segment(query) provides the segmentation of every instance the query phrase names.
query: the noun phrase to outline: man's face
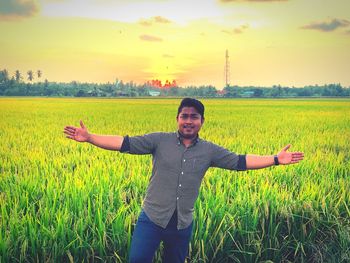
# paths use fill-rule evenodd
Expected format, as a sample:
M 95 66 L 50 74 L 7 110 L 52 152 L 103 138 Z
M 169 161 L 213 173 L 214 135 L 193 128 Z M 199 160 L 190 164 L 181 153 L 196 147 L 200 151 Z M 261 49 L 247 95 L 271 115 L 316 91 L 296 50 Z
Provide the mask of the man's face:
M 179 113 L 177 117 L 178 129 L 183 136 L 187 139 L 192 139 L 196 137 L 204 121 L 205 120 L 201 118 L 201 116 L 194 107 L 183 107 L 180 113 Z

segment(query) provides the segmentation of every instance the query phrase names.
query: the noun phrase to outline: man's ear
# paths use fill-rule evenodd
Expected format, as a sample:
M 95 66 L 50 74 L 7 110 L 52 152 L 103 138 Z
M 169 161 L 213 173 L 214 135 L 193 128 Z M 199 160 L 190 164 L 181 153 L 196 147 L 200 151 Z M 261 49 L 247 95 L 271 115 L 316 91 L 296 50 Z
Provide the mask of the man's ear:
M 201 119 L 201 124 L 203 124 L 205 120 L 203 116 Z

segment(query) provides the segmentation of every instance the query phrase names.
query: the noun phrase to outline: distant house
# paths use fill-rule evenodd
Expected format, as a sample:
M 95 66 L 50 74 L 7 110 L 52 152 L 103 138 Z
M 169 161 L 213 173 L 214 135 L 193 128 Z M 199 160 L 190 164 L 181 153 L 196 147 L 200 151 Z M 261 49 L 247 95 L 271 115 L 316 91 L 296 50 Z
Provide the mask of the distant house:
M 216 91 L 216 95 L 217 97 L 221 97 L 225 96 L 226 92 L 224 89 L 222 90 L 218 90 Z
M 160 95 L 160 91 L 154 91 L 150 90 L 149 93 L 150 96 L 159 96 Z

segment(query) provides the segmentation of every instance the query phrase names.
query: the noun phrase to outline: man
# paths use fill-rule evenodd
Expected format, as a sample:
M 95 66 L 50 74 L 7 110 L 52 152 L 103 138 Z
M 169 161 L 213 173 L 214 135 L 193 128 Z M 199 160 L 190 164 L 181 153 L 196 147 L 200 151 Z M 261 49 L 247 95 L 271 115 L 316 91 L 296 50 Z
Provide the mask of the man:
M 153 154 L 153 170 L 141 213 L 137 221 L 132 240 L 130 252 L 130 262 L 152 262 L 153 257 L 161 241 L 164 245 L 164 262 L 184 262 L 188 252 L 188 247 L 191 237 L 193 221 L 193 210 L 203 176 L 209 167 L 216 167 L 233 170 L 257 169 L 280 164 L 290 164 L 297 163 L 303 159 L 303 152 L 287 152 L 291 145 L 285 146 L 276 156 L 238 155 L 217 145 L 199 138 L 198 134 L 204 122 L 204 106 L 200 101 L 190 98 L 186 98 L 181 101 L 176 119 L 178 126 L 178 131 L 173 133 L 165 133 L 161 132 L 131 137 L 97 135 L 89 133 L 81 120 L 80 127 L 65 126 L 64 132 L 68 138 L 81 142 L 88 142 L 101 148 L 134 154 Z

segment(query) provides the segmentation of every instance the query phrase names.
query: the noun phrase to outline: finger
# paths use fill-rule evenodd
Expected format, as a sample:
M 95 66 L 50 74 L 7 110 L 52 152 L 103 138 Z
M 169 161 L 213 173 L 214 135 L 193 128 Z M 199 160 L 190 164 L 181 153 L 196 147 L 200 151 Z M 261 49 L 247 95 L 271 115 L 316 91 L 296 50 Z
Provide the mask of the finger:
M 305 153 L 301 152 L 292 152 L 292 154 L 302 154 L 303 155 Z
M 287 151 L 291 146 L 291 144 L 289 144 L 285 146 L 282 150 L 283 151 Z
M 66 138 L 74 140 L 73 139 L 75 138 L 72 136 L 66 136 Z
M 69 129 L 64 129 L 64 132 L 75 133 L 76 131 L 77 130 Z
M 67 135 L 72 136 L 74 135 L 74 132 L 66 131 L 63 132 Z
M 305 156 L 303 155 L 292 155 L 292 158 L 303 158 Z
M 80 124 L 81 128 L 85 129 L 85 126 L 82 120 L 80 120 Z
M 69 129 L 76 129 L 78 127 L 70 126 L 65 126 L 65 130 L 66 128 Z
M 64 130 L 66 131 L 75 132 L 76 128 L 65 127 Z
M 292 158 L 291 161 L 299 161 L 303 160 L 303 158 Z
M 293 158 L 292 161 L 299 161 L 303 160 L 303 158 Z
M 303 159 L 305 157 L 303 156 L 293 156 L 292 159 Z
M 292 153 L 292 157 L 299 157 L 304 156 L 303 153 Z

